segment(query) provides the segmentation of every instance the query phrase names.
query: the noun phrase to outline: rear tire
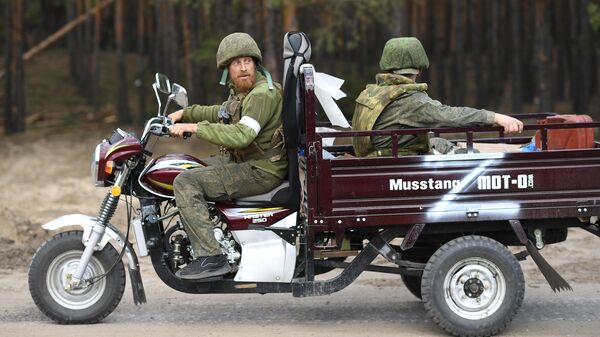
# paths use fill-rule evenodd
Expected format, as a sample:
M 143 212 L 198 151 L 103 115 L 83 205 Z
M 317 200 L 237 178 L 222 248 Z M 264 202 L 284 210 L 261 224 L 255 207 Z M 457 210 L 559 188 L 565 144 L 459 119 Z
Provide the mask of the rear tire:
M 108 275 L 86 288 L 75 290 L 66 290 L 66 273 L 74 272 L 85 247 L 82 243 L 83 231 L 71 231 L 58 234 L 49 239 L 38 249 L 33 258 L 29 272 L 29 289 L 34 302 L 45 315 L 61 324 L 86 324 L 99 322 L 113 311 L 121 300 L 125 286 L 125 273 L 122 261 L 118 261 L 116 265 Z M 111 244 L 107 244 L 102 251 L 94 252 L 84 274 L 85 279 L 104 274 L 120 256 Z
M 515 315 L 523 300 L 525 287 L 523 273 L 517 260 L 503 244 L 486 237 L 472 235 L 458 238 L 445 244 L 432 256 L 424 269 L 421 286 L 424 305 L 429 316 L 443 329 L 456 336 L 488 336 L 496 334 L 505 328 Z

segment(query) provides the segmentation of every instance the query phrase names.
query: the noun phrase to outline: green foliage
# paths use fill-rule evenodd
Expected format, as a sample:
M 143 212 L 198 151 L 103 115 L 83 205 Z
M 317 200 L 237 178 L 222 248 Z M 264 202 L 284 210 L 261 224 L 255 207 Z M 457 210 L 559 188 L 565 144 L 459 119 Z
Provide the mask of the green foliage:
M 200 64 L 209 64 L 214 66 L 215 62 L 216 52 L 221 39 L 217 35 L 211 34 L 213 35 L 204 35 L 198 38 L 200 47 L 197 49 L 193 50 L 191 56 L 193 61 Z
M 589 18 L 589 22 L 592 29 L 595 33 L 599 32 L 600 30 L 600 5 L 597 3 L 593 2 L 589 2 L 587 6 L 587 10 Z
M 389 13 L 393 6 L 397 6 L 399 1 L 387 0 L 332 1 L 323 2 L 316 0 L 306 0 L 302 3 L 304 7 L 312 8 L 316 13 L 320 13 L 319 23 L 318 28 L 314 30 L 313 35 L 314 47 L 327 53 L 333 53 L 337 51 L 352 51 L 357 49 L 364 45 L 364 32 L 367 27 L 380 25 L 384 25 L 388 23 Z M 404 4 L 403 0 L 400 4 Z

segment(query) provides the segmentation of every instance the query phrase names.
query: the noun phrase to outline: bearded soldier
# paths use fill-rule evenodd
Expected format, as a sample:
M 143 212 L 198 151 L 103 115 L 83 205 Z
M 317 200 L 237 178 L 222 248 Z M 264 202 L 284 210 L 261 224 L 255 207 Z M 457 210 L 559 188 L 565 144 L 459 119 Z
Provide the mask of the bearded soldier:
M 207 106 L 194 105 L 168 115 L 175 123 L 170 129 L 170 135 L 180 137 L 189 132 L 199 138 L 221 146 L 223 155 L 206 159 L 208 166 L 189 170 L 178 175 L 174 182 L 174 192 L 177 206 L 183 219 L 185 228 L 191 242 L 194 260 L 175 274 L 182 279 L 203 279 L 230 273 L 231 269 L 215 237 L 209 215 L 207 200 L 218 201 L 266 193 L 281 184 L 287 173 L 287 165 L 282 128 L 282 97 L 279 85 L 272 82 L 270 75 L 261 65 L 262 55 L 255 41 L 246 33 L 234 33 L 227 36 L 221 41 L 216 55 L 217 67 L 223 70 L 221 84 L 229 83 L 230 98 L 221 105 Z
M 459 127 L 481 125 L 501 125 L 506 133 L 521 132 L 523 128 L 523 122 L 509 116 L 488 111 L 465 107 L 450 107 L 430 98 L 427 94 L 427 84 L 415 82 L 421 71 L 429 67 L 429 62 L 424 49 L 419 40 L 413 37 L 391 38 L 385 45 L 379 65 L 383 72 L 376 75 L 376 83 L 367 85 L 356 100 L 356 105 L 352 124 L 354 131 L 420 128 Z M 440 138 L 429 139 L 425 133 L 417 135 L 398 135 L 398 155 L 413 155 L 430 153 L 431 146 L 442 153 L 452 151 L 454 146 L 448 141 Z M 391 136 L 374 136 L 370 137 L 354 137 L 353 144 L 357 156 L 391 156 Z

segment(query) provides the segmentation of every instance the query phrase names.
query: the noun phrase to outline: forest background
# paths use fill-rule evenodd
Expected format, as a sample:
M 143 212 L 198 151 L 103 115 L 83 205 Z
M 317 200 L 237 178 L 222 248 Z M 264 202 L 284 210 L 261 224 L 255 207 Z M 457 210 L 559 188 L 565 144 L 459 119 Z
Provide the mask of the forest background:
M 88 123 L 141 125 L 142 121 L 156 112 L 151 86 L 155 72 L 162 72 L 187 89 L 192 103 L 217 104 L 226 99 L 227 89 L 217 85 L 221 74 L 216 67 L 215 54 L 220 40 L 230 32 L 241 31 L 252 34 L 263 52 L 263 63 L 280 82 L 282 77 L 282 44 L 285 31 L 304 30 L 312 42 L 312 62 L 317 70 L 342 78 L 346 81 L 342 88 L 349 96 L 337 102 L 350 120 L 355 99 L 366 84 L 374 81 L 383 46 L 390 37 L 415 36 L 422 41 L 430 59 L 430 69 L 424 72 L 421 81 L 428 83 L 430 96 L 450 105 L 478 107 L 505 113 L 549 112 L 589 114 L 596 120 L 600 120 L 600 0 L 590 0 L 312 0 L 0 0 L 4 12 L 0 21 L 0 81 L 4 90 L 0 90 L 0 106 L 4 113 L 0 122 L 6 134 L 19 133 L 32 129 L 62 127 Z

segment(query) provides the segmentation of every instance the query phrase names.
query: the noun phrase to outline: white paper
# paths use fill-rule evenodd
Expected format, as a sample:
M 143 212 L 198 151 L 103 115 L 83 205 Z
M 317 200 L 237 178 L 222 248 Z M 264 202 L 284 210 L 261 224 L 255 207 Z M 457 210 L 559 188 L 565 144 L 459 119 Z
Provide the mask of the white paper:
M 324 73 L 315 72 L 314 80 L 315 88 L 315 94 L 318 100 L 332 125 L 344 128 L 349 128 L 350 126 L 345 117 L 333 99 L 337 100 L 347 96 L 344 92 L 340 90 L 344 80 L 335 77 Z
M 329 160 L 334 159 L 335 159 L 335 156 L 328 151 L 327 151 L 323 149 L 322 152 L 322 158 L 325 159 Z
M 338 130 L 326 127 L 316 127 L 316 129 L 315 129 L 317 133 L 332 132 L 339 132 Z M 333 146 L 334 142 L 335 142 L 335 138 L 323 138 L 323 146 Z

